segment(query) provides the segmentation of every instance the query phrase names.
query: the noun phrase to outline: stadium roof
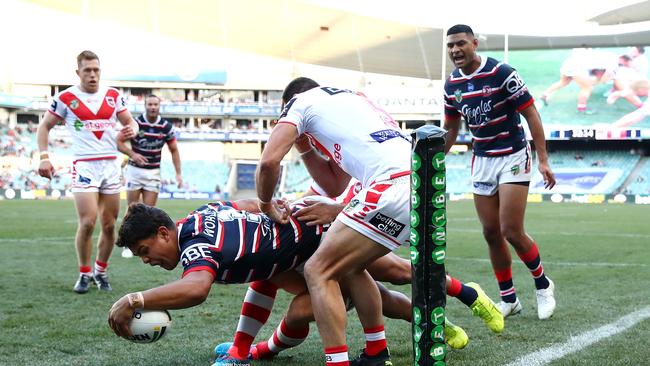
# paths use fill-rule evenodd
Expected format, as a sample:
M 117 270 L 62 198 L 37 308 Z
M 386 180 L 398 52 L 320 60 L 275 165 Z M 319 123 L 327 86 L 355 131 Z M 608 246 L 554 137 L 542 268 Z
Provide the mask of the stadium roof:
M 497 8 L 484 9 L 484 1 L 467 0 L 463 2 L 463 12 L 448 3 L 414 0 L 401 0 L 398 7 L 394 1 L 352 0 L 201 0 L 136 2 L 129 0 L 96 1 L 82 0 L 22 0 L 29 3 L 80 16 L 86 20 L 115 22 L 129 27 L 163 36 L 186 39 L 220 48 L 233 49 L 295 62 L 326 66 L 364 72 L 396 75 L 438 80 L 447 73 L 443 35 L 446 27 L 458 22 L 471 24 L 479 36 L 481 50 L 503 49 L 507 41 L 509 50 L 578 47 L 585 44 L 596 47 L 645 44 L 650 38 L 650 28 L 631 25 L 601 26 L 587 20 L 599 14 L 633 2 L 626 0 L 619 1 L 613 6 L 610 1 L 587 1 L 545 0 L 544 5 L 533 10 L 521 9 L 521 2 L 510 0 L 500 1 Z M 146 49 L 147 39 L 125 40 L 139 43 Z M 198 55 L 187 55 L 183 57 L 202 57 Z
M 594 17 L 590 20 L 596 22 L 601 25 L 614 25 L 650 21 L 650 1 L 641 1 L 605 12 Z

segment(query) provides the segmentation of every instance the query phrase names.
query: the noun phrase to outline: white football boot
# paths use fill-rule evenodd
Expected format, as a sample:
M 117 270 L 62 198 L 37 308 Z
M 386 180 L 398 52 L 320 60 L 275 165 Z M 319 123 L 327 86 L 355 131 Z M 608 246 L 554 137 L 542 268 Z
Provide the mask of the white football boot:
M 536 290 L 536 294 L 538 309 L 538 315 L 539 319 L 543 320 L 548 319 L 552 316 L 556 307 L 556 301 L 554 295 L 554 284 L 549 277 L 548 279 L 549 284 L 548 288 Z
M 517 314 L 521 312 L 523 308 L 521 304 L 519 299 L 517 298 L 515 302 L 513 303 L 501 301 L 500 302 L 496 304 L 496 306 L 501 312 L 504 318 L 508 317 L 508 316 Z

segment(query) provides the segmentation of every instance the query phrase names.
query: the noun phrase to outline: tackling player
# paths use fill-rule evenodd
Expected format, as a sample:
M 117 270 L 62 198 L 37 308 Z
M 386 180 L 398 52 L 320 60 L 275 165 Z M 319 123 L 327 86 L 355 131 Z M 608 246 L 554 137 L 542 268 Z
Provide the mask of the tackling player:
M 64 121 L 72 136 L 73 144 L 72 190 L 78 217 L 78 224 L 75 241 L 80 275 L 72 290 L 80 294 L 88 292 L 91 280 L 95 282 L 100 290 L 110 291 L 111 287 L 108 279 L 107 268 L 114 241 L 114 226 L 119 210 L 119 194 L 121 187 L 121 174 L 117 159 L 118 154 L 116 141 L 123 141 L 134 137 L 138 132 L 138 126 L 127 109 L 126 103 L 121 93 L 117 89 L 99 86 L 101 71 L 98 55 L 90 51 L 83 51 L 77 57 L 79 85 L 73 86 L 55 95 L 51 106 L 46 113 L 37 131 L 38 146 L 40 151 L 39 175 L 51 179 L 55 171 L 49 159 L 48 146 L 49 132 L 60 120 Z M 96 261 L 91 268 L 92 238 L 95 224 L 98 216 L 101 224 Z M 124 126 L 118 134 L 117 127 L 118 122 Z
M 345 280 L 351 287 L 368 289 L 362 294 L 355 292 L 350 294 L 365 332 L 366 348 L 351 364 L 392 365 L 385 337 L 379 290 L 364 268 L 371 262 L 408 243 L 408 221 L 410 182 L 410 141 L 401 132 L 392 117 L 358 93 L 332 87 L 321 87 L 313 80 L 302 77 L 289 82 L 283 93 L 283 111 L 263 151 L 256 176 L 256 186 L 261 210 L 277 222 L 287 222 L 288 212 L 273 204 L 272 199 L 280 171 L 280 163 L 300 135 L 305 134 L 329 160 L 310 150 L 301 155 L 312 177 L 317 170 L 323 179 L 318 181 L 329 196 L 337 196 L 343 192 L 352 176 L 362 183 L 363 188 L 337 217 L 316 253 L 305 264 L 305 274 L 318 327 L 325 350 L 326 366 L 346 366 L 350 364 L 345 335 L 346 312 L 339 285 L 340 280 Z
M 504 317 L 521 312 L 522 306 L 515 292 L 512 277 L 512 261 L 507 243 L 509 242 L 530 271 L 535 283 L 539 319 L 546 319 L 552 316 L 556 305 L 553 282 L 545 275 L 537 245 L 524 229 L 524 216 L 532 170 L 532 156 L 520 119 L 520 114 L 524 116 L 530 129 L 537 153 L 538 167 L 548 190 L 555 185 L 555 178 L 549 165 L 542 123 L 533 100 L 524 82 L 513 67 L 492 58 L 479 56 L 476 52 L 478 40 L 468 25 L 455 25 L 447 31 L 447 52 L 456 67 L 444 85 L 445 118 L 444 127 L 448 131 L 445 152 L 455 143 L 462 115 L 473 137 L 472 177 L 475 208 L 483 228 L 483 234 L 488 244 L 490 258 L 499 286 L 502 300 L 498 305 Z

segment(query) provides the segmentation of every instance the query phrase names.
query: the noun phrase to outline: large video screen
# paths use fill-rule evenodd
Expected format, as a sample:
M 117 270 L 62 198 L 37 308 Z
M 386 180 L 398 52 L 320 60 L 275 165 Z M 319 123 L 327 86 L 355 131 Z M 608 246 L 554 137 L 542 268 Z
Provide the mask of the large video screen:
M 509 51 L 508 63 L 518 70 L 535 99 L 545 126 L 549 128 L 559 128 L 569 126 L 576 128 L 583 127 L 587 129 L 627 128 L 642 129 L 645 135 L 650 128 L 650 102 L 648 102 L 648 58 L 650 47 L 622 47 L 620 48 L 589 48 L 554 50 Z M 504 52 L 484 52 L 480 54 L 504 60 Z

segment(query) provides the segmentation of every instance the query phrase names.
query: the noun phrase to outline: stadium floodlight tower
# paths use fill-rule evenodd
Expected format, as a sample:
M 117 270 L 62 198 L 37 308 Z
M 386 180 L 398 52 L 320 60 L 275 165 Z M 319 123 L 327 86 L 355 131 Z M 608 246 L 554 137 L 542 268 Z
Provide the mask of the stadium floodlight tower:
M 413 319 L 412 323 L 414 366 L 446 366 L 446 348 L 444 337 L 446 294 L 446 279 L 444 263 L 446 250 L 446 226 L 447 222 L 446 203 L 446 175 L 444 150 L 446 131 L 433 125 L 426 125 L 415 130 L 412 135 L 410 224 L 410 254 L 412 266 L 412 303 Z

